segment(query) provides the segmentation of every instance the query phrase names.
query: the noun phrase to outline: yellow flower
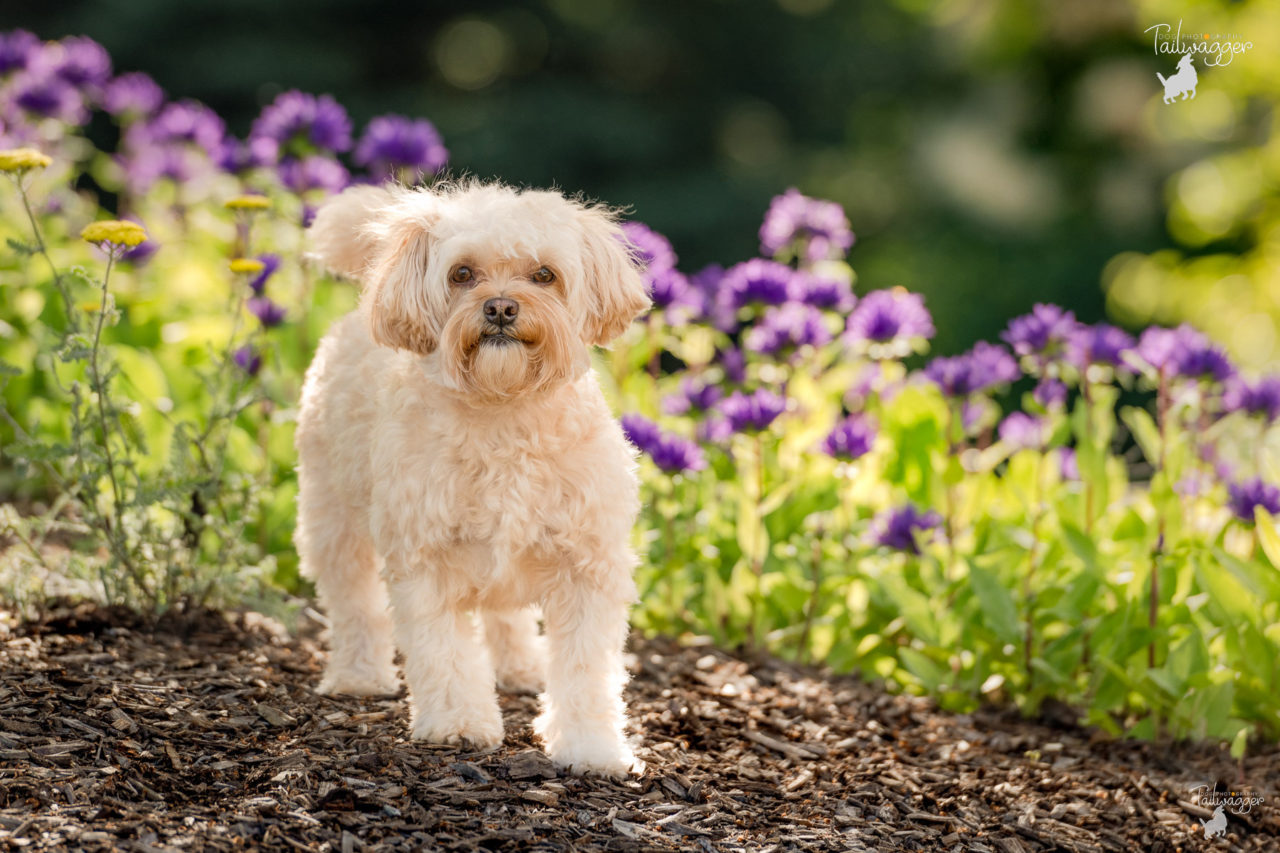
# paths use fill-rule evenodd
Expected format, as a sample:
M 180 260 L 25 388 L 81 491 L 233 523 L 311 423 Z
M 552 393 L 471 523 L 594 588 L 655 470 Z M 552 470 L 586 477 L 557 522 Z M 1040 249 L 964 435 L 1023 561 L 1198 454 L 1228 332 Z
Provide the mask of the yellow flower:
M 232 210 L 242 210 L 251 211 L 264 210 L 270 208 L 271 204 L 270 200 L 266 197 L 261 195 L 247 194 L 230 199 L 224 203 L 225 207 Z
M 20 148 L 16 149 L 0 150 L 0 171 L 22 172 L 34 168 L 45 168 L 53 162 L 51 158 L 32 148 Z
M 90 223 L 81 232 L 80 237 L 89 243 L 109 243 L 117 246 L 134 247 L 148 239 L 145 230 L 141 225 L 129 221 L 107 220 Z
M 261 272 L 265 267 L 265 263 L 257 259 L 247 258 L 237 258 L 230 261 L 230 268 L 232 272 L 239 273 L 254 273 Z

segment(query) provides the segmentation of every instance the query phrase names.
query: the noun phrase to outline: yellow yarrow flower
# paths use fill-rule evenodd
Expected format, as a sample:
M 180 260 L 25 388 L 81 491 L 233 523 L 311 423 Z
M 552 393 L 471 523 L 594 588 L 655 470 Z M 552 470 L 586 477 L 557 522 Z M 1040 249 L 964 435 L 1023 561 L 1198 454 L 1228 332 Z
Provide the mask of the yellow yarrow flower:
M 99 244 L 106 243 L 114 245 L 133 248 L 148 239 L 145 229 L 135 222 L 116 220 L 107 220 L 90 223 L 82 230 L 80 236 L 87 242 Z
M 232 272 L 239 273 L 254 273 L 261 272 L 265 267 L 265 263 L 257 259 L 247 258 L 237 258 L 230 261 L 230 268 Z
M 225 207 L 232 210 L 244 210 L 249 211 L 264 210 L 270 208 L 272 202 L 266 197 L 261 195 L 247 194 L 230 199 L 224 203 Z
M 0 150 L 0 171 L 13 172 L 20 172 L 35 168 L 44 168 L 50 165 L 54 160 L 36 149 L 28 148 Z

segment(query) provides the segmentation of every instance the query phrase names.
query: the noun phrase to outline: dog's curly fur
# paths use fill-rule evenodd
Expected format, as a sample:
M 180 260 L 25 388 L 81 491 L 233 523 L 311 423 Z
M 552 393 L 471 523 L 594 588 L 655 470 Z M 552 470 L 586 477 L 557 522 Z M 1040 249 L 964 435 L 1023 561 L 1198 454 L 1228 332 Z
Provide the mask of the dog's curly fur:
M 364 186 L 347 190 L 321 207 L 308 234 L 315 252 L 329 268 L 362 283 L 361 306 L 331 328 L 307 373 L 297 431 L 300 490 L 296 540 L 304 575 L 313 578 L 331 621 L 331 655 L 321 693 L 380 694 L 395 691 L 394 648 L 402 650 L 412 709 L 413 738 L 494 748 L 504 735 L 494 687 L 546 692 L 538 729 L 553 760 L 574 770 L 624 774 L 634 762 L 624 737 L 622 651 L 634 589 L 630 532 L 639 506 L 634 454 L 606 403 L 589 363 L 590 348 L 615 339 L 650 304 L 636 264 L 611 211 L 547 192 L 472 182 L 421 189 Z M 514 300 L 519 314 L 501 329 L 485 314 L 487 301 Z M 555 275 L 550 283 L 533 280 L 543 266 Z M 470 269 L 471 280 L 456 283 L 459 265 Z M 482 643 L 470 614 L 480 614 Z M 545 636 L 539 634 L 537 607 L 543 614 Z

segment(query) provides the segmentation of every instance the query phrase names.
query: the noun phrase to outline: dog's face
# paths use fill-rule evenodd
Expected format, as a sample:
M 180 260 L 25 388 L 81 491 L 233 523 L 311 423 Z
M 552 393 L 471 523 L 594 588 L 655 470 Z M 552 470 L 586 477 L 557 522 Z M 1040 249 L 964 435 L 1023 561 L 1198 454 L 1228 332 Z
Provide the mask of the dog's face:
M 311 234 L 322 256 L 336 269 L 363 279 L 373 339 L 383 345 L 438 356 L 444 381 L 456 390 L 488 398 L 503 398 L 552 387 L 579 375 L 588 365 L 590 346 L 614 340 L 650 303 L 628 245 L 610 212 L 576 203 L 554 192 L 516 191 L 504 187 L 478 184 L 433 191 L 363 188 L 343 194 L 321 209 Z
M 1180 70 L 1184 70 L 1193 64 L 1193 55 L 1189 53 L 1183 55 L 1177 66 Z

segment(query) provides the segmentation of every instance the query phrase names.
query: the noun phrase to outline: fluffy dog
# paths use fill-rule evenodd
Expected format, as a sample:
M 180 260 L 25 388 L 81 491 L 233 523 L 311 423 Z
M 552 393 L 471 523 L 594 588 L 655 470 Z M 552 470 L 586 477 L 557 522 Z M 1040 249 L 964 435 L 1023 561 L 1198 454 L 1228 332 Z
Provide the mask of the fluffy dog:
M 589 363 L 591 348 L 614 340 L 650 303 L 634 258 L 610 210 L 547 193 L 472 182 L 427 190 L 367 186 L 349 189 L 320 208 L 308 236 L 326 266 L 363 284 L 360 307 L 331 328 L 307 373 L 297 431 L 300 490 L 296 540 L 304 575 L 313 578 L 331 621 L 331 654 L 320 693 L 381 694 L 395 691 L 394 647 L 403 652 L 414 739 L 486 749 L 499 745 L 504 730 L 494 688 L 546 692 L 536 727 L 552 760 L 577 772 L 626 773 L 634 761 L 623 734 L 623 649 L 636 560 L 628 541 L 639 506 L 634 454 L 607 405 Z M 537 606 L 541 609 L 546 635 L 539 635 Z M 482 641 L 470 613 L 479 613 Z

